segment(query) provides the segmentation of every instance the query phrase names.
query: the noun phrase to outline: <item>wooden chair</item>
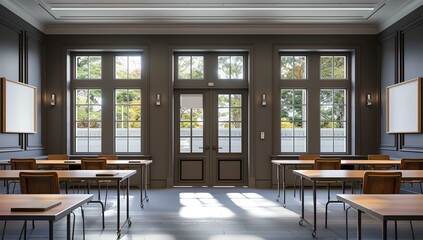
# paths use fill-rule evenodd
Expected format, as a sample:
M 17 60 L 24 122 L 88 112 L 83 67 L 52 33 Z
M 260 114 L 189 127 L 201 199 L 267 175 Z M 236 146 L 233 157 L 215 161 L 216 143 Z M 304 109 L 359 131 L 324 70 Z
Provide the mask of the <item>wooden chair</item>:
M 47 156 L 47 160 L 69 160 L 69 155 L 65 154 L 48 154 Z M 69 169 L 69 165 L 54 165 L 53 164 L 52 169 L 61 170 L 59 169 L 67 170 Z
M 369 171 L 364 174 L 363 181 L 362 194 L 399 194 L 400 192 L 402 177 L 402 172 L 375 172 Z M 348 239 L 348 212 L 351 207 L 346 209 L 346 239 Z M 397 223 L 395 220 L 395 235 L 397 235 Z M 410 220 L 410 224 L 413 235 L 414 240 L 414 233 L 412 223 Z
M 118 160 L 118 156 L 114 154 L 100 154 L 102 155 L 97 155 L 97 158 L 104 158 L 108 160 Z
M 103 230 L 105 227 L 104 214 L 107 201 L 108 185 L 111 181 L 105 180 L 98 180 L 100 181 L 96 181 L 98 186 L 98 200 L 96 201 L 89 201 L 92 203 L 98 203 L 101 205 L 102 209 L 102 218 Z M 107 170 L 107 160 L 104 158 L 82 158 L 81 161 L 81 169 L 84 170 Z M 102 183 L 106 183 L 106 189 L 105 200 L 104 205 L 101 199 L 101 191 L 100 184 Z M 90 191 L 90 181 L 87 181 L 87 188 L 88 194 Z
M 400 170 L 423 170 L 423 159 L 409 159 L 403 158 L 402 160 L 401 158 Z M 418 183 L 420 187 L 420 191 L 422 195 L 423 193 L 422 181 L 420 180 L 413 180 L 411 181 L 402 181 L 404 182 L 412 184 L 414 183 Z
M 314 170 L 340 170 L 341 168 L 341 159 L 337 158 L 316 158 L 314 161 Z M 331 203 L 342 203 L 341 201 L 335 200 L 337 201 L 332 201 L 330 197 L 331 185 L 332 184 L 339 183 L 339 181 L 319 181 L 316 183 L 326 184 L 327 186 L 327 202 L 325 206 L 325 228 L 327 228 L 327 219 L 328 205 Z M 343 181 L 342 182 L 342 192 L 345 193 L 345 185 Z
M 389 160 L 390 158 L 390 156 L 389 155 L 381 154 L 368 154 L 367 160 Z M 392 167 L 394 165 L 378 165 L 377 168 L 382 169 L 388 169 Z M 370 165 L 368 166 L 372 169 L 376 169 L 376 166 L 374 165 Z
M 36 160 L 33 158 L 11 158 L 10 160 L 11 170 L 37 170 Z M 19 180 L 8 181 L 9 186 L 8 189 L 10 189 L 10 185 L 13 184 L 13 188 L 12 193 L 14 193 L 15 189 L 17 183 L 19 183 Z
M 60 194 L 60 189 L 58 175 L 56 172 L 20 172 L 19 176 L 21 187 L 21 194 Z M 83 224 L 83 239 L 85 239 L 85 227 L 84 212 L 81 206 L 81 213 Z M 26 230 L 27 222 L 25 219 L 24 225 L 22 229 L 20 239 L 24 234 L 24 239 L 26 239 Z M 74 239 L 75 225 L 75 213 L 71 213 L 74 215 L 73 224 L 72 235 L 72 239 Z M 4 229 L 6 229 L 7 220 L 4 224 Z M 4 231 L 3 229 L 3 233 L 2 240 L 4 237 Z M 33 228 L 35 227 L 33 220 Z
M 317 158 L 320 158 L 320 155 L 316 154 L 302 154 L 304 155 L 299 155 L 298 159 L 301 160 L 313 160 Z M 314 168 L 311 166 L 295 166 L 295 170 L 311 170 Z M 294 181 L 294 197 L 296 197 L 296 193 L 297 185 L 299 181 L 299 176 L 296 175 Z M 301 191 L 300 193 L 300 201 L 301 199 Z

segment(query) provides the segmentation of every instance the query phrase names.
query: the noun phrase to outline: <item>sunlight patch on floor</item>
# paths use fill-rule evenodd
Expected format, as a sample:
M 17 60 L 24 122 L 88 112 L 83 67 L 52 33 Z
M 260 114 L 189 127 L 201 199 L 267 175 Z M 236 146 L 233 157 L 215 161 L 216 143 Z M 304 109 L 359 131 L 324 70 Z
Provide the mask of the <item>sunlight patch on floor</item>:
M 224 235 L 217 235 L 209 237 L 208 240 L 265 240 L 265 238 L 260 237 L 252 235 L 240 234 L 226 234 Z
M 298 218 L 298 215 L 282 207 L 281 204 L 267 199 L 260 195 L 255 193 L 226 193 L 233 203 L 247 212 L 252 216 L 259 217 L 272 217 L 277 218 L 282 216 L 287 217 L 294 217 Z
M 180 198 L 180 203 L 182 206 L 179 212 L 179 215 L 184 218 L 193 218 L 197 219 L 202 218 L 229 218 L 235 216 L 235 215 L 231 210 L 227 208 L 219 201 L 213 197 L 210 193 L 202 192 L 197 193 L 191 192 L 185 192 L 179 194 Z

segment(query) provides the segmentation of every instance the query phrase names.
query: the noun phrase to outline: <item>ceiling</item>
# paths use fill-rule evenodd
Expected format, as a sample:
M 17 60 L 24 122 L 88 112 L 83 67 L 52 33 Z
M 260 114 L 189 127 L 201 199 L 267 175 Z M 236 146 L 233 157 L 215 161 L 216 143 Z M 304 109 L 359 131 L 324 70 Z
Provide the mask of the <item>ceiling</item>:
M 128 0 L 122 1 L 100 0 L 77 1 L 73 0 L 0 0 L 1 4 L 46 34 L 376 34 L 400 19 L 423 4 L 423 0 L 229 0 Z

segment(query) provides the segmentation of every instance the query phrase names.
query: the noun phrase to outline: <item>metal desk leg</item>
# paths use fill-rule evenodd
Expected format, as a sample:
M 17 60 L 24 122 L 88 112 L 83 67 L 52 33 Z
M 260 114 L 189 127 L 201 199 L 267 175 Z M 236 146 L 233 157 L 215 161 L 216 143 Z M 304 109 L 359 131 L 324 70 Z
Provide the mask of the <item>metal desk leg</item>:
M 361 224 L 361 217 L 362 213 L 358 208 L 357 210 L 357 239 L 360 240 L 361 240 L 361 231 L 362 233 Z
M 149 199 L 147 194 L 148 180 L 148 166 L 143 164 L 142 166 L 141 164 L 141 185 L 140 189 L 141 193 L 141 197 L 140 195 L 141 200 L 140 203 L 142 209 L 144 205 L 143 202 L 145 199 L 148 203 Z M 145 197 L 143 197 L 143 192 L 144 190 Z
M 383 222 L 382 238 L 384 240 L 388 239 L 387 238 L 387 222 L 385 219 Z
M 71 230 L 70 218 L 70 214 L 68 214 L 67 217 L 67 224 L 66 231 L 67 229 L 66 236 L 67 240 L 70 240 L 71 238 L 71 232 L 70 228 Z
M 283 175 L 283 186 L 282 184 L 283 188 L 283 207 L 286 207 L 286 193 L 285 178 L 285 165 L 281 166 L 283 167 L 283 173 L 282 171 Z
M 54 223 L 53 221 L 49 221 L 49 238 L 50 240 L 54 240 Z
M 313 224 L 314 224 L 312 235 L 314 237 L 316 237 L 317 225 L 316 221 L 317 211 L 317 198 L 316 181 L 313 181 L 313 203 L 314 217 L 313 221 L 314 220 Z M 304 196 L 303 194 L 303 202 L 305 201 Z
M 119 239 L 120 238 L 122 229 L 125 224 L 128 224 L 128 226 L 131 226 L 131 223 L 129 213 L 129 193 L 130 185 L 129 178 L 127 178 L 126 181 L 126 204 L 127 202 L 126 211 L 126 218 L 125 222 L 121 225 L 120 224 L 120 182 L 121 181 L 117 180 L 117 232 L 116 230 Z
M 280 165 L 276 165 L 277 185 L 277 189 L 278 195 L 277 193 L 276 201 L 279 201 L 280 197 Z
M 117 231 L 116 231 L 119 238 L 121 236 L 120 219 L 120 180 L 117 180 Z
M 305 220 L 304 217 L 304 202 L 306 201 L 301 201 L 301 215 L 299 223 L 299 225 L 302 225 L 304 220 Z M 303 181 L 304 183 L 304 179 L 302 176 L 300 179 L 301 184 L 300 185 L 300 190 L 302 195 L 304 196 L 304 186 Z

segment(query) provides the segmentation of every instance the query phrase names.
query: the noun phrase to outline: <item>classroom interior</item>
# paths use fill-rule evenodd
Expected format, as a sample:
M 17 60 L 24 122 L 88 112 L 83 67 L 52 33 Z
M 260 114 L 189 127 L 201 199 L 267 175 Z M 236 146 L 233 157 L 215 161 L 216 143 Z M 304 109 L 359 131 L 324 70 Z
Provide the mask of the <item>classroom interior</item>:
M 75 182 L 60 172 L 81 169 L 80 159 L 114 156 L 125 163 L 107 163 L 115 175 L 103 177 L 100 181 L 111 183 L 108 190 L 103 186 L 100 190 L 104 212 L 98 204 L 83 204 L 85 224 L 80 209 L 75 205 L 75 239 L 117 239 L 252 239 L 345 239 L 358 237 L 357 211 L 350 210 L 347 236 L 345 219 L 346 211 L 343 204 L 328 204 L 328 224 L 325 228 L 326 183 L 331 176 L 313 188 L 314 180 L 302 170 L 313 169 L 290 162 L 311 154 L 316 158 L 334 158 L 357 163 L 339 162 L 341 170 L 400 170 L 400 159 L 423 159 L 423 135 L 421 129 L 421 86 L 423 51 L 423 1 L 340 1 L 304 1 L 304 5 L 289 0 L 271 1 L 234 1 L 231 6 L 216 0 L 201 4 L 196 1 L 149 1 L 118 3 L 111 1 L 90 1 L 79 3 L 68 1 L 15 1 L 1 0 L 0 5 L 0 62 L 1 94 L 0 172 L 11 171 L 10 159 L 35 159 L 39 168 L 59 171 L 59 179 Z M 22 221 L 5 221 L 0 208 L 0 231 L 3 239 L 17 239 L 24 231 L 30 240 L 49 236 L 48 223 L 27 223 L 27 229 L 22 231 Z M 423 239 L 423 210 L 410 221 L 398 221 L 398 239 Z M 381 222 L 363 213 L 361 233 L 364 239 L 382 239 L 384 235 Z M 420 173 L 411 176 L 403 171 L 400 195 L 421 195 Z M 19 195 L 23 184 L 6 174 L 0 177 L 0 203 L 7 192 Z M 65 217 L 55 223 L 54 239 L 66 239 L 69 229 Z M 373 155 L 386 155 L 396 162 L 390 165 L 375 161 L 373 166 L 357 162 Z M 361 193 L 362 186 L 351 178 L 346 183 L 346 193 Z M 40 163 L 53 154 L 64 154 L 70 162 Z M 344 191 L 339 180 L 333 184 L 330 195 L 331 201 Z M 77 184 L 69 187 L 69 193 L 80 194 L 87 193 L 87 189 Z M 393 221 L 388 221 L 387 238 L 395 237 Z M 126 212 L 130 213 L 132 220 L 120 229 L 118 225 L 128 219 Z M 29 120 L 29 129 L 22 130 L 21 119 Z M 97 181 L 92 188 L 93 200 L 97 199 Z M 60 184 L 60 193 L 68 192 L 68 185 Z M 11 90 L 29 85 L 29 92 Z M 31 100 L 32 116 L 25 108 Z M 81 176 L 83 183 L 90 182 L 90 177 Z M 339 6 L 339 11 L 328 10 Z

